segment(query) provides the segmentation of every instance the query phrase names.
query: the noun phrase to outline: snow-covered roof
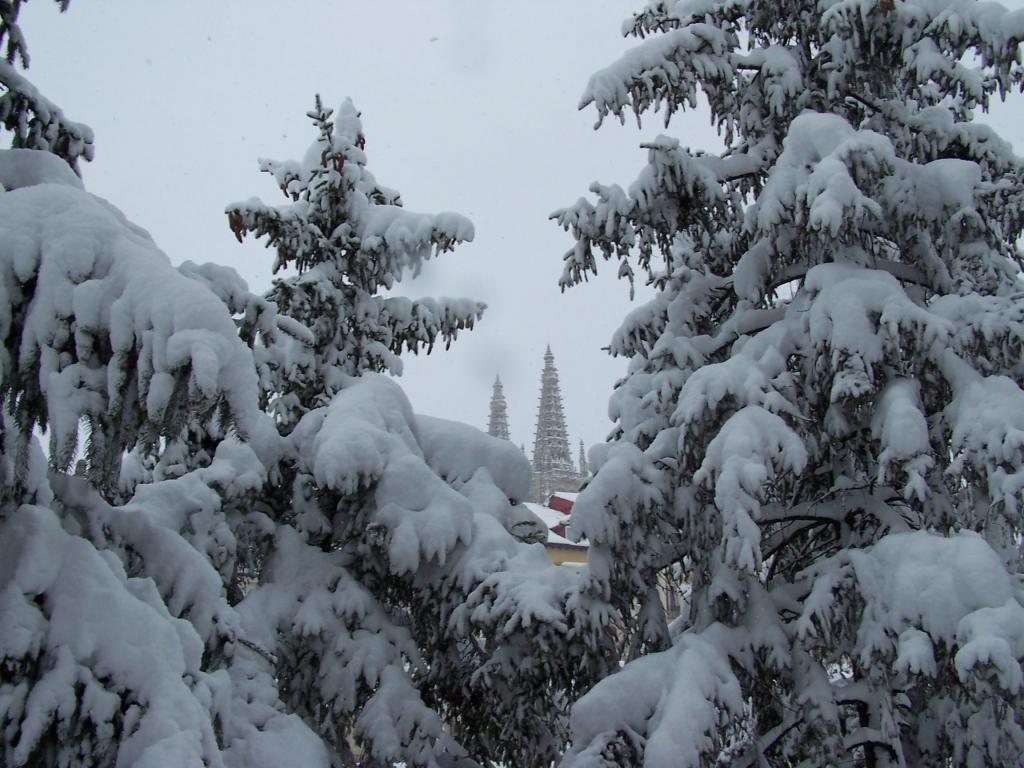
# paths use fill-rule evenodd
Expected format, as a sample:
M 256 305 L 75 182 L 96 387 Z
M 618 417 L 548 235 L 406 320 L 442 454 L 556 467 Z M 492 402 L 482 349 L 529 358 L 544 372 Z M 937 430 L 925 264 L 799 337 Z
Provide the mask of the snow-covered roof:
M 552 546 L 580 548 L 585 548 L 589 546 L 586 540 L 574 542 L 556 533 L 551 529 L 560 524 L 567 524 L 570 517 L 563 513 L 540 504 L 523 502 L 524 507 L 541 519 L 548 529 L 547 545 Z
M 566 492 L 559 491 L 551 493 L 551 496 L 558 497 L 572 502 L 576 501 L 579 494 L 578 492 Z
M 543 505 L 529 502 L 522 502 L 527 509 L 541 519 L 542 521 L 549 529 L 568 521 L 569 517 L 563 512 L 555 510 Z
M 564 537 L 557 534 L 554 531 L 550 530 L 548 532 L 547 545 L 552 546 L 574 548 L 584 549 L 588 547 L 588 544 L 584 541 L 578 542 L 574 542 Z

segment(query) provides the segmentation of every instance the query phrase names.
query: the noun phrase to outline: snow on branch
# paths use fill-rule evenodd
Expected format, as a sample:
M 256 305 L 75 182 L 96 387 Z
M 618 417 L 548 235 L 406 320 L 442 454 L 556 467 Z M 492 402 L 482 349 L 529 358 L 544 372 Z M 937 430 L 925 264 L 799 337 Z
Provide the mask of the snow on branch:
M 173 268 L 144 231 L 128 223 L 115 208 L 68 183 L 54 183 L 49 153 L 17 154 L 21 177 L 18 188 L 0 194 L 0 338 L 5 342 L 0 358 L 1 392 L 25 435 L 37 426 L 51 430 L 51 465 L 64 470 L 76 458 L 80 427 L 85 423 L 91 435 L 85 450 L 91 478 L 102 488 L 115 482 L 122 451 L 180 432 L 193 411 L 222 430 L 235 427 L 244 435 L 256 428 L 256 379 L 250 357 L 222 300 Z M 34 184 L 25 176 L 33 166 L 40 173 Z M 0 170 L 14 167 L 0 159 Z
M 331 745 L 341 745 L 349 729 L 376 758 L 433 766 L 469 752 L 540 764 L 556 755 L 564 738 L 559 712 L 566 693 L 587 678 L 580 665 L 600 666 L 604 628 L 582 589 L 582 574 L 553 565 L 536 539 L 528 513 L 514 503 L 529 487 L 529 463 L 513 445 L 461 424 L 416 415 L 395 381 L 375 373 L 347 379 L 328 405 L 308 411 L 286 438 L 286 454 L 295 466 L 293 516 L 274 531 L 274 543 L 258 587 L 249 592 L 240 608 L 246 633 L 276 661 L 277 674 L 288 681 L 286 701 Z M 511 741 L 493 741 L 512 727 L 518 735 Z
M 45 736 L 52 727 L 77 738 L 68 738 L 82 754 L 111 755 L 138 767 L 157 768 L 171 762 L 178 765 L 224 765 L 208 707 L 212 693 L 209 679 L 201 671 L 202 642 L 189 623 L 172 621 L 151 580 L 129 577 L 118 563 L 104 556 L 87 541 L 64 530 L 52 510 L 24 505 L 0 526 L 1 604 L 5 618 L 0 640 L 5 669 L 24 674 L 41 661 L 47 671 L 21 690 L 0 682 L 0 721 L 17 724 L 18 736 L 10 752 L 5 739 L 4 763 L 23 766 L 52 755 Z M 59 752 L 70 757 L 66 747 Z
M 722 747 L 723 726 L 742 714 L 744 707 L 740 683 L 729 661 L 730 633 L 725 627 L 714 625 L 703 632 L 682 637 L 672 649 L 637 660 L 604 681 L 580 699 L 572 709 L 571 725 L 577 744 L 587 745 L 585 749 L 574 748 L 562 763 L 563 768 L 581 768 L 641 764 L 648 768 L 699 768 Z
M 78 159 L 92 160 L 94 153 L 94 139 L 92 130 L 86 125 L 66 119 L 61 109 L 44 97 L 33 84 L 17 72 L 11 63 L 0 61 L 0 84 L 5 90 L 0 96 L 0 122 L 7 131 L 12 132 L 12 147 L 42 150 L 52 153 L 65 160 L 76 171 Z
M 64 160 L 77 173 L 77 162 L 80 157 L 90 161 L 93 156 L 93 134 L 88 126 L 68 120 L 57 106 L 44 97 L 33 84 L 16 71 L 15 65 L 19 62 L 26 70 L 30 64 L 27 43 L 18 23 L 18 18 L 23 0 L 14 0 L 0 5 L 0 44 L 6 43 L 4 58 L 0 63 L 0 86 L 4 89 L 0 96 L 0 121 L 5 129 L 12 133 L 12 147 L 49 151 Z M 66 11 L 70 0 L 55 0 L 60 12 Z

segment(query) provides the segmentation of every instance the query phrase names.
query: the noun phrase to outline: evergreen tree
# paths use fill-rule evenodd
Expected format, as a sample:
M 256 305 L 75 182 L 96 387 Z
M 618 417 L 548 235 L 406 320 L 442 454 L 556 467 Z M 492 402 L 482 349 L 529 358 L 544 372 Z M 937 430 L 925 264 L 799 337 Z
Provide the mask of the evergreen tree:
M 654 1 L 625 27 L 644 42 L 591 79 L 582 101 L 604 117 L 662 109 L 666 120 L 704 97 L 727 148 L 719 155 L 690 150 L 668 135 L 647 143 L 647 164 L 631 187 L 593 185 L 596 197 L 554 214 L 577 241 L 566 257 L 563 287 L 580 283 L 602 258 L 618 260 L 620 276 L 645 276 L 656 296 L 627 316 L 610 349 L 631 361 L 611 400 L 618 433 L 574 509 L 573 528 L 590 541 L 591 591 L 618 615 L 635 658 L 573 705 L 571 766 L 1021 765 L 1024 743 L 1020 720 L 1024 626 L 1019 553 L 1024 465 L 1024 304 L 1016 243 L 1021 234 L 1023 163 L 990 128 L 972 119 L 995 98 L 1021 87 L 1024 14 L 969 0 L 842 0 L 827 2 Z M 681 566 L 693 584 L 688 609 L 668 627 L 654 586 L 659 573 Z
M 233 571 L 235 540 L 226 509 L 247 505 L 266 475 L 252 445 L 271 449 L 257 404 L 257 380 L 249 353 L 220 297 L 172 266 L 147 235 L 108 203 L 86 193 L 74 171 L 76 159 L 91 157 L 91 130 L 69 121 L 12 67 L 16 59 L 28 64 L 24 39 L 16 21 L 21 2 L 0 3 L 0 35 L 7 40 L 7 63 L 0 65 L 0 110 L 15 148 L 0 152 L 0 535 L 0 759 L 2 765 L 155 766 L 281 765 L 285 755 L 308 765 L 325 764 L 327 751 L 299 718 L 281 713 L 274 680 L 252 665 L 237 616 L 226 600 L 224 586 Z M 128 451 L 155 462 L 167 458 L 167 447 L 192 430 L 202 433 L 212 452 L 194 470 L 142 488 L 127 505 L 114 507 L 122 455 Z M 51 451 L 44 457 L 34 431 L 48 431 Z
M 290 204 L 274 208 L 255 200 L 228 207 L 229 224 L 240 242 L 249 233 L 266 238 L 266 246 L 276 248 L 275 272 L 291 269 L 297 273 L 277 280 L 266 298 L 275 304 L 279 315 L 302 325 L 288 325 L 300 344 L 268 339 L 263 387 L 275 415 L 287 428 L 311 409 L 327 403 L 346 378 L 367 371 L 401 373 L 400 351 L 431 351 L 439 337 L 447 347 L 462 329 L 472 328 L 485 306 L 466 300 L 411 300 L 398 296 L 382 297 L 379 292 L 392 289 L 406 271 L 417 273 L 425 260 L 473 237 L 472 223 L 456 214 L 421 215 L 404 210 L 398 192 L 380 186 L 366 168 L 365 143 L 359 116 L 350 100 L 344 101 L 336 123 L 317 95 L 314 109 L 308 113 L 319 135 L 302 162 L 260 161 L 261 170 L 272 175 Z
M 379 186 L 367 169 L 359 114 L 347 100 L 335 120 L 319 99 L 310 115 L 318 135 L 302 162 L 261 162 L 293 202 L 275 209 L 255 200 L 228 207 L 229 224 L 240 238 L 252 232 L 277 249 L 276 267 L 293 269 L 242 322 L 242 336 L 251 342 L 260 373 L 263 399 L 282 436 L 281 451 L 255 508 L 247 517 L 249 560 L 245 577 L 258 582 L 238 605 L 246 633 L 260 649 L 288 710 L 302 715 L 342 764 L 453 766 L 550 764 L 565 745 L 565 701 L 601 668 L 602 628 L 580 593 L 578 574 L 554 567 L 536 540 L 544 525 L 516 502 L 529 492 L 530 465 L 513 445 L 459 424 L 414 415 L 401 390 L 379 372 L 400 373 L 399 353 L 452 340 L 479 317 L 484 307 L 474 302 L 380 296 L 429 257 L 473 236 L 470 222 L 455 214 L 423 215 L 403 209 L 398 194 Z
M 109 204 L 88 194 L 68 165 L 47 151 L 13 149 L 0 152 L 0 391 L 3 396 L 0 430 L 0 758 L 2 765 L 153 766 L 279 765 L 285 751 L 313 765 L 327 761 L 321 741 L 296 717 L 281 713 L 274 680 L 257 666 L 224 589 L 234 571 L 236 542 L 229 510 L 248 506 L 267 475 L 256 453 L 273 453 L 275 436 L 257 406 L 257 381 L 252 359 L 220 297 L 173 267 L 147 236 Z M 204 465 L 139 487 L 124 506 L 109 504 L 123 451 L 166 458 L 162 447 L 179 438 L 186 424 L 220 437 Z M 33 433 L 48 430 L 52 448 L 45 458 Z M 263 743 L 270 730 L 288 750 Z M 77 457 L 77 476 L 66 474 Z

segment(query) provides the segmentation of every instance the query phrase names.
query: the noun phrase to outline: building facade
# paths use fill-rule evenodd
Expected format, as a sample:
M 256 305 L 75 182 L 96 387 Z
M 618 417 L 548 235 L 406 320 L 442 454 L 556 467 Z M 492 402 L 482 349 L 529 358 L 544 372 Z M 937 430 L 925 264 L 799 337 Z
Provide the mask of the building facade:
M 541 380 L 532 463 L 533 469 L 533 484 L 530 497 L 537 503 L 544 503 L 551 494 L 557 491 L 577 491 L 583 479 L 573 461 L 570 449 L 559 382 L 558 374 L 550 347 L 545 352 Z
M 538 518 L 547 528 L 547 536 L 544 545 L 549 558 L 555 565 L 582 564 L 587 562 L 588 545 L 587 541 L 573 541 L 568 538 L 568 527 L 574 502 L 577 494 L 556 492 L 547 499 L 547 504 L 525 503 L 526 508 Z
M 573 461 L 566 423 L 557 370 L 554 364 L 554 357 L 549 346 L 544 354 L 532 459 L 533 477 L 529 500 L 543 505 L 554 492 L 576 492 L 588 475 L 583 441 L 579 445 L 579 464 Z M 509 440 L 508 407 L 500 377 L 496 377 L 493 387 L 487 434 Z
M 487 434 L 506 440 L 510 440 L 507 410 L 507 403 L 503 391 L 500 376 L 496 376 L 493 388 Z

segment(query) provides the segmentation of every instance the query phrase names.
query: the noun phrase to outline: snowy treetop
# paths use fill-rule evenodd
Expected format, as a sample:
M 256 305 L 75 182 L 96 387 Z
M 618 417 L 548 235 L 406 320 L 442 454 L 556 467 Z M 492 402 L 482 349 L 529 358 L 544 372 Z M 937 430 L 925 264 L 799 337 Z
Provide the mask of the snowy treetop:
M 403 209 L 398 193 L 379 185 L 366 166 L 365 142 L 358 113 L 347 99 L 333 121 L 334 111 L 323 107 L 318 96 L 310 116 L 318 135 L 301 161 L 260 160 L 261 171 L 271 174 L 290 203 L 275 208 L 255 199 L 227 207 L 228 223 L 240 242 L 248 232 L 267 239 L 266 246 L 276 248 L 275 272 L 294 269 L 294 273 L 277 279 L 267 297 L 278 317 L 290 319 L 293 328 L 278 323 L 279 331 L 263 330 L 255 352 L 265 394 L 277 419 L 290 426 L 313 407 L 326 404 L 347 378 L 365 371 L 401 373 L 400 352 L 431 351 L 439 338 L 448 346 L 461 330 L 473 328 L 486 306 L 466 299 L 410 299 L 379 294 L 394 287 L 408 271 L 417 272 L 425 260 L 473 238 L 473 228 L 467 218 L 452 213 L 420 214 Z
M 332 122 L 333 110 L 323 108 L 317 100 L 317 108 L 309 114 L 320 131 L 301 162 L 260 160 L 260 169 L 272 175 L 284 194 L 294 202 L 272 209 L 255 200 L 229 205 L 229 221 L 239 240 L 250 229 L 258 236 L 268 235 L 268 245 L 277 248 L 275 271 L 291 266 L 302 272 L 321 262 L 330 261 L 345 271 L 361 270 L 361 282 L 369 292 L 392 287 L 405 269 L 415 269 L 435 252 L 443 252 L 474 237 L 472 222 L 457 213 L 419 214 L 405 210 L 397 193 L 379 185 L 366 167 L 365 141 L 357 111 L 349 99 L 339 109 L 337 120 Z

